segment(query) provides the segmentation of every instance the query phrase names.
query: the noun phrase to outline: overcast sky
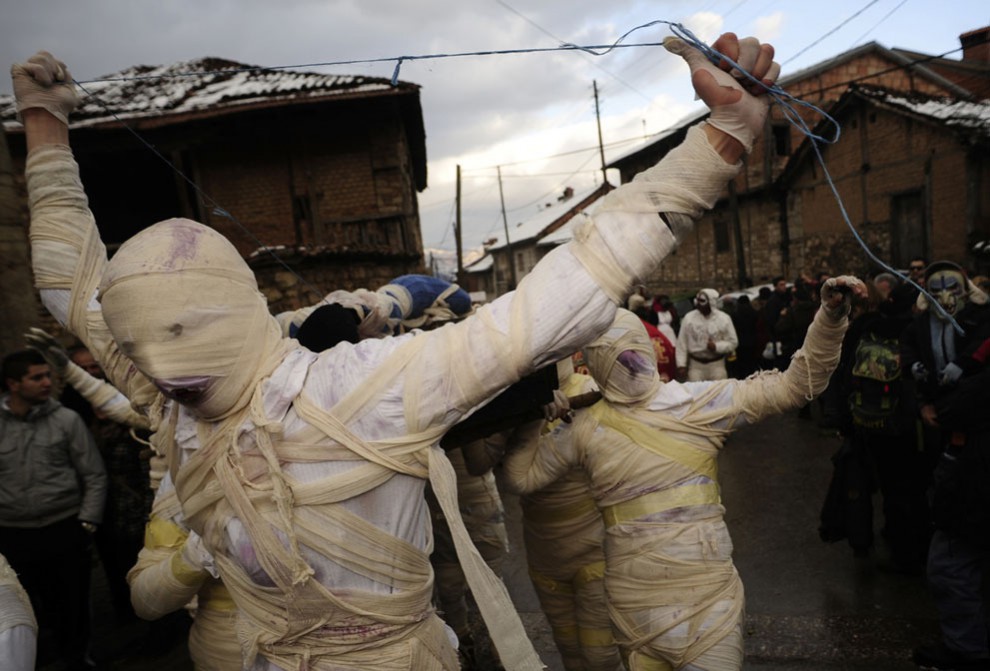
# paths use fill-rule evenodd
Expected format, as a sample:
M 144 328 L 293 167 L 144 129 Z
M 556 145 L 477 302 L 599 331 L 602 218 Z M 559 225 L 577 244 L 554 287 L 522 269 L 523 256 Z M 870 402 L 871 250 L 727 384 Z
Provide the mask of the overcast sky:
M 0 56 L 7 65 L 46 48 L 66 62 L 77 80 L 84 81 L 138 64 L 161 65 L 212 55 L 254 65 L 279 66 L 471 52 L 553 48 L 564 42 L 586 45 L 610 44 L 629 29 L 656 20 L 682 22 L 709 43 L 727 29 L 774 43 L 785 75 L 870 41 L 936 55 L 959 48 L 959 34 L 990 24 L 990 5 L 984 0 L 831 0 L 827 3 L 792 0 L 529 0 L 321 0 L 173 0 L 152 2 L 112 0 L 5 0 L 0 23 Z M 658 46 L 618 49 L 604 56 L 562 51 L 406 61 L 399 79 L 421 85 L 429 165 L 429 188 L 419 196 L 425 247 L 454 249 L 455 165 L 462 165 L 464 246 L 469 250 L 503 229 L 496 166 L 500 166 L 509 227 L 533 215 L 568 186 L 582 191 L 602 182 L 592 83 L 597 81 L 606 161 L 625 154 L 699 107 L 691 96 L 686 67 Z M 395 62 L 300 69 L 391 77 Z M 624 43 L 660 42 L 670 31 L 665 25 L 634 32 Z M 0 92 L 10 93 L 9 78 L 2 77 Z

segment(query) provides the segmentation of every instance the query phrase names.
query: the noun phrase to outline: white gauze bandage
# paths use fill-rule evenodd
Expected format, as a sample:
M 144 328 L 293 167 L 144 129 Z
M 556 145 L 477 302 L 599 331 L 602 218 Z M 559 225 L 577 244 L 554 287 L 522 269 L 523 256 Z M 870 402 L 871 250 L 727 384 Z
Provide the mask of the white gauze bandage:
M 128 240 L 107 265 L 99 288 L 104 320 L 120 350 L 149 379 L 168 380 L 205 376 L 214 380 L 194 409 L 203 418 L 219 419 L 247 405 L 258 381 L 276 368 L 288 349 L 277 321 L 270 315 L 265 298 L 258 290 L 255 277 L 229 240 L 207 226 L 186 219 L 172 219 L 154 225 Z
M 655 395 L 661 383 L 657 369 L 655 351 L 643 324 L 635 314 L 619 308 L 612 325 L 601 337 L 584 349 L 584 355 L 589 371 L 601 390 L 604 397 L 610 401 L 625 404 L 630 404 L 649 399 Z
M 740 170 L 741 164 L 727 164 L 710 144 L 700 125 L 690 129 L 684 142 L 672 151 L 657 165 L 637 175 L 633 181 L 606 195 L 593 218 L 589 217 L 576 229 L 570 250 L 616 304 L 622 304 L 629 292 L 629 287 L 641 282 L 676 246 L 678 238 L 660 218 L 659 213 L 671 213 L 696 218 L 714 205 L 727 183 Z

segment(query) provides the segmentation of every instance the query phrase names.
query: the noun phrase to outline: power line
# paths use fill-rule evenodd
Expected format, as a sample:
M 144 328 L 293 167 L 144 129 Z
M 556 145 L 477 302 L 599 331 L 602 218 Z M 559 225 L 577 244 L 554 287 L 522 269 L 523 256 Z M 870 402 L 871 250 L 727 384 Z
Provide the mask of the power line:
M 528 17 L 511 6 L 503 0 L 494 0 L 500 5 L 516 15 L 531 25 L 544 34 L 559 42 L 563 43 L 564 41 L 547 30 Z M 586 60 L 595 67 L 614 79 L 627 88 L 641 97 L 648 102 L 652 102 L 652 99 L 618 76 L 599 65 L 585 55 Z
M 868 4 L 847 18 L 834 28 L 786 60 L 780 64 L 784 65 L 792 61 L 799 56 L 806 52 L 843 27 L 870 7 L 880 1 L 878 0 L 871 0 Z
M 901 2 L 892 9 L 864 33 L 857 38 L 850 46 L 853 47 L 866 37 L 891 16 L 899 10 L 908 0 L 901 0 Z

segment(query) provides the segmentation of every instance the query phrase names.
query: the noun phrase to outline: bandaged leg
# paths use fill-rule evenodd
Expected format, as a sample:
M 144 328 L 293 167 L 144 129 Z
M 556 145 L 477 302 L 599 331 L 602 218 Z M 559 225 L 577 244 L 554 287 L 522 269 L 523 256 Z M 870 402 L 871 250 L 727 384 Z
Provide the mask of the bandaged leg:
M 722 520 L 702 520 L 693 522 L 622 525 L 610 528 L 606 550 L 610 562 L 606 580 L 611 615 L 617 630 L 617 639 L 630 661 L 631 669 L 665 668 L 649 665 L 652 660 L 664 662 L 676 670 L 696 660 L 722 641 L 735 635 L 743 616 L 743 588 L 731 560 L 732 543 Z M 740 648 L 738 657 L 710 670 L 740 669 L 742 661 Z M 732 645 L 724 645 L 713 657 L 722 657 Z
M 604 583 L 604 560 L 583 568 L 576 576 L 573 584 L 578 634 L 581 653 L 588 671 L 618 671 L 622 669 L 622 662 L 610 622 Z
M 531 578 L 566 669 L 570 671 L 614 671 L 622 666 L 612 634 L 602 581 L 604 561 L 604 527 L 600 512 L 590 497 L 587 475 L 576 469 L 553 484 L 523 499 L 524 537 Z

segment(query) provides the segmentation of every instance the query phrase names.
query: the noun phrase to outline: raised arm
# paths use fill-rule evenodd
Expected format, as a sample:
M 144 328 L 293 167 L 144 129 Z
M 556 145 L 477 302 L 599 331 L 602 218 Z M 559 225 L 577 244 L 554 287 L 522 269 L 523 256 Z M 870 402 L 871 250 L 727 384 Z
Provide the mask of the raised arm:
M 737 383 L 733 399 L 744 421 L 755 422 L 765 417 L 799 407 L 822 392 L 839 362 L 844 335 L 848 326 L 848 317 L 852 295 L 865 296 L 867 287 L 859 280 L 848 275 L 829 279 L 822 287 L 822 303 L 807 333 L 802 348 L 795 353 L 786 371 L 763 374 Z
M 475 316 L 427 335 L 430 343 L 410 352 L 406 386 L 444 392 L 444 407 L 433 413 L 416 404 L 418 397 L 407 396 L 406 417 L 414 428 L 449 422 L 528 373 L 570 354 L 602 333 L 611 324 L 616 306 L 623 303 L 630 290 L 650 274 L 692 228 L 694 220 L 713 205 L 741 166 L 740 159 L 762 128 L 767 106 L 765 98 L 749 94 L 733 77 L 711 63 L 695 49 L 676 39 L 670 47 L 688 60 L 698 95 L 713 108 L 712 121 L 690 129 L 684 142 L 653 167 L 604 197 L 594 217 L 585 217 L 576 230 L 574 240 L 548 254 L 520 283 L 516 290 L 479 309 Z M 772 48 L 751 39 L 741 41 L 729 33 L 716 42 L 717 47 L 759 77 L 775 78 L 780 69 L 772 61 Z
M 71 77 L 65 65 L 46 52 L 40 52 L 23 63 L 16 64 L 10 69 L 19 112 L 23 121 L 28 152 L 26 174 L 31 220 L 30 234 L 35 281 L 43 302 L 52 315 L 85 343 L 115 386 L 123 391 L 127 397 L 142 405 L 151 403 L 157 392 L 117 350 L 104 323 L 95 296 L 106 258 L 106 250 L 99 236 L 69 145 L 68 118 L 78 101 Z
M 101 414 L 115 422 L 139 429 L 149 429 L 149 421 L 147 417 L 134 411 L 128 399 L 117 389 L 106 381 L 95 377 L 73 362 L 62 346 L 50 334 L 40 329 L 32 328 L 24 336 L 30 347 L 42 353 L 60 379 L 72 387 Z

